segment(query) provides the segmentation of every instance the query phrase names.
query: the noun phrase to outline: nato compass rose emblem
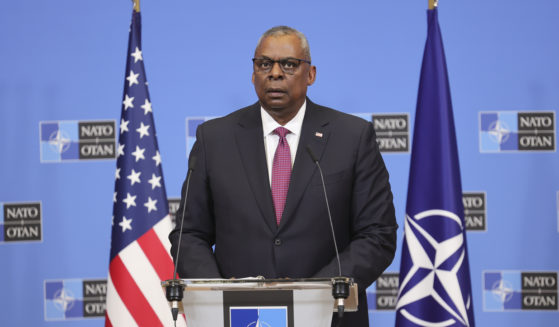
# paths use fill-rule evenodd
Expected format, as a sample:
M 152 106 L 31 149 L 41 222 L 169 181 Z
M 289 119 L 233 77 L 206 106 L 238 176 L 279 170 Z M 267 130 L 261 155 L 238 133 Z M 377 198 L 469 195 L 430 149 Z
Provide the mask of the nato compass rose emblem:
M 251 323 L 246 326 L 249 327 L 272 327 L 271 325 L 265 322 L 261 322 L 259 318 L 258 320 Z
M 65 312 L 69 310 L 73 307 L 75 301 L 75 297 L 73 296 L 72 292 L 63 288 L 57 291 L 54 295 L 54 297 L 53 301 L 56 307 L 63 312 Z
M 64 132 L 57 130 L 52 133 L 49 138 L 49 144 L 53 149 L 59 153 L 63 153 L 63 152 L 67 151 L 70 146 L 71 141 L 69 136 Z
M 287 307 L 283 306 L 277 307 L 230 307 L 230 327 L 288 327 L 287 316 Z
M 409 257 L 408 262 L 402 262 L 402 268 L 405 273 L 400 286 L 400 292 L 396 309 L 405 319 L 419 326 L 429 327 L 434 326 L 470 326 L 468 314 L 471 304 L 471 294 L 467 283 L 462 284 L 462 273 L 468 273 L 468 265 L 462 266 L 467 259 L 464 238 L 464 227 L 461 218 L 453 212 L 442 210 L 434 209 L 421 212 L 412 217 L 406 214 L 405 225 L 405 235 Z M 444 227 L 445 236 L 440 232 Z
M 512 287 L 511 283 L 502 279 L 494 283 L 491 291 L 494 297 L 502 303 L 508 302 L 512 297 L 514 293 L 513 287 Z
M 499 120 L 497 120 L 490 124 L 488 133 L 493 140 L 499 144 L 501 144 L 507 141 L 509 137 L 510 133 L 510 130 L 506 123 L 503 122 Z

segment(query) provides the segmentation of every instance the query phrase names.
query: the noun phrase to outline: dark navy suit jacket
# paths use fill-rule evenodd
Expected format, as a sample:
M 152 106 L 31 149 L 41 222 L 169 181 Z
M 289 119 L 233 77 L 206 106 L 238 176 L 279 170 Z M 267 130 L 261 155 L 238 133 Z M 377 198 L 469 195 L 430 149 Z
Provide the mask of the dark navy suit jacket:
M 224 117 L 208 121 L 198 127 L 196 142 L 190 155 L 190 160 L 195 160 L 190 186 L 182 239 L 178 271 L 180 278 L 239 278 L 251 276 L 263 276 L 267 278 L 282 278 L 333 277 L 339 274 L 319 172 L 307 151 L 308 146 L 318 159 L 323 170 L 342 267 L 342 275 L 353 277 L 359 286 L 359 312 L 347 313 L 343 325 L 355 327 L 368 326 L 368 315 L 365 290 L 392 262 L 396 246 L 396 222 L 388 174 L 376 142 L 374 130 L 371 123 L 357 117 L 314 104 L 307 98 L 307 106 L 291 177 L 285 208 L 279 226 L 277 227 L 267 168 L 259 103 L 236 111 Z M 179 231 L 177 227 L 170 235 L 173 258 L 177 250 Z M 177 217 L 178 222 L 184 205 L 185 184 Z

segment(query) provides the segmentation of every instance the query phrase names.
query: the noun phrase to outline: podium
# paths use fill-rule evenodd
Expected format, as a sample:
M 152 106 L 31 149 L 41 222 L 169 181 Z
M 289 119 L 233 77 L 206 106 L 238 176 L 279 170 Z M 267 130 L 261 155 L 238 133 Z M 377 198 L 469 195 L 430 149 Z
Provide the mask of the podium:
M 308 327 L 330 327 L 333 312 L 338 312 L 332 293 L 334 278 L 280 279 L 265 279 L 261 277 L 240 279 L 183 279 L 179 281 L 184 287 L 184 297 L 179 307 L 181 313 L 185 313 L 188 327 L 283 327 L 303 326 Z M 347 279 L 350 284 L 350 295 L 345 301 L 345 312 L 357 312 L 357 286 L 352 279 Z M 163 289 L 170 285 L 170 281 L 162 282 Z

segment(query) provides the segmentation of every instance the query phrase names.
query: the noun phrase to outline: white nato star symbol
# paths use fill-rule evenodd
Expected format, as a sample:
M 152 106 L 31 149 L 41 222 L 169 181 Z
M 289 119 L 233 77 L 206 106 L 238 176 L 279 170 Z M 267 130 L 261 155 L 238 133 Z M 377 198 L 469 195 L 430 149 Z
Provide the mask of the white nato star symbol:
M 497 120 L 490 125 L 488 134 L 498 143 L 501 144 L 505 142 L 509 137 L 510 131 L 507 125 L 501 121 Z
M 137 181 L 137 183 L 141 183 L 140 180 L 139 175 L 140 177 L 141 172 L 135 172 L 134 168 L 133 170 L 132 168 L 131 174 L 126 177 L 131 180 L 131 185 L 134 185 Z
M 121 119 L 120 130 L 120 134 L 124 133 L 122 132 L 127 132 L 129 131 L 128 128 L 129 121 L 127 121 L 123 119 Z
M 402 315 L 416 319 L 406 309 L 402 309 L 405 305 L 419 301 L 430 296 L 445 310 L 463 325 L 469 326 L 468 315 L 467 311 L 471 302 L 464 303 L 457 273 L 461 269 L 465 254 L 463 233 L 459 233 L 454 236 L 442 241 L 438 241 L 432 236 L 418 223 L 421 219 L 438 216 L 455 221 L 462 230 L 463 228 L 460 217 L 450 211 L 434 209 L 425 211 L 415 215 L 413 219 L 406 214 L 404 231 L 410 256 L 413 264 L 400 285 L 400 290 L 404 289 L 412 279 L 422 275 L 422 271 L 429 270 L 430 272 L 425 275 L 404 293 L 400 293 L 396 310 L 401 309 Z M 419 240 L 419 236 L 423 237 L 436 252 L 433 260 Z M 440 326 L 448 326 L 456 321 L 449 318 L 445 323 L 441 322 Z M 456 311 L 444 301 L 445 296 L 454 304 Z M 438 283 L 443 287 L 440 295 L 433 285 Z M 453 256 L 452 262 L 453 266 L 449 267 L 447 260 Z M 417 232 L 411 229 L 412 224 Z
M 508 281 L 500 280 L 494 284 L 492 289 L 491 291 L 496 298 L 501 302 L 503 303 L 507 302 L 512 298 L 514 291 L 513 287 L 512 286 Z
M 135 157 L 135 161 L 137 162 L 142 159 L 145 159 L 144 155 L 145 149 L 146 148 L 139 148 L 139 146 L 136 146 L 136 150 L 130 154 Z
M 155 162 L 156 166 L 160 165 L 161 163 L 161 157 L 159 151 L 156 151 L 156 155 L 153 157 L 152 158 Z
M 139 74 L 140 73 L 136 74 L 132 71 L 134 70 L 130 70 L 129 76 L 125 79 L 129 81 L 129 87 L 130 87 L 135 84 L 139 84 L 138 80 Z
M 154 174 L 152 174 L 152 178 L 149 180 L 148 181 L 152 186 L 152 190 L 156 188 L 154 187 L 161 187 L 161 182 L 160 184 L 161 176 L 158 177 Z
M 146 115 L 149 113 L 147 112 L 152 112 L 152 106 L 148 99 L 146 97 L 145 102 L 141 107 L 143 110 L 144 108 L 144 114 Z
M 158 200 L 154 200 L 150 198 L 152 197 L 148 197 L 148 202 L 144 203 L 144 205 L 147 209 L 148 210 L 148 214 L 152 211 L 157 211 L 156 205 L 157 201 Z
M 115 202 L 116 204 L 117 200 L 117 192 L 114 192 L 113 197 L 113 202 Z
M 71 141 L 64 133 L 59 130 L 57 132 L 52 134 L 49 140 L 49 144 L 54 148 L 60 153 L 64 152 L 68 149 L 71 142 Z
M 123 102 L 124 108 L 124 110 L 127 110 L 129 108 L 134 108 L 133 101 L 134 101 L 134 97 L 129 97 L 128 94 L 125 94 L 125 98 Z
M 123 218 L 121 222 L 119 224 L 122 228 L 122 232 L 125 232 L 127 230 L 132 230 L 131 223 L 133 218 L 127 219 L 124 215 Z
M 118 145 L 117 154 L 117 158 L 122 155 L 124 155 L 124 149 L 125 145 L 124 144 L 120 144 Z
M 70 291 L 63 288 L 61 289 L 55 293 L 53 301 L 56 307 L 57 307 L 63 311 L 66 311 L 72 308 L 74 304 L 75 300 L 74 296 L 71 291 Z
M 120 179 L 120 174 L 121 168 L 117 168 L 115 172 L 115 179 Z
M 126 207 L 127 209 L 131 207 L 132 206 L 136 206 L 136 205 L 135 201 L 137 196 L 135 195 L 133 196 L 129 193 L 127 193 L 127 197 L 122 201 L 126 204 Z
M 151 125 L 144 125 L 142 121 L 141 124 L 140 128 L 136 129 L 136 131 L 140 134 L 140 138 L 141 140 L 143 136 L 149 136 L 149 134 L 148 130 L 150 126 Z
M 142 60 L 143 61 L 142 55 L 142 51 L 137 47 L 136 46 L 135 52 L 131 53 L 131 56 L 134 57 L 134 62 L 135 64 L 138 60 Z

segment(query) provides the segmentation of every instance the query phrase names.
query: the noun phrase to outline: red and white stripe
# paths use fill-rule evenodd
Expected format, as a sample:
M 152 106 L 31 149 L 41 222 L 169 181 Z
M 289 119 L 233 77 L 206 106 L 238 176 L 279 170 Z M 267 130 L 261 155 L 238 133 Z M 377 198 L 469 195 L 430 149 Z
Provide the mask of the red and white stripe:
M 135 241 L 122 250 L 110 263 L 107 287 L 106 326 L 124 327 L 133 326 L 173 326 L 171 311 L 160 282 L 173 277 L 173 262 L 169 252 L 171 245 L 167 237 L 172 228 L 170 216 L 166 216 L 151 229 Z M 184 315 L 179 315 L 176 326 L 186 326 Z

